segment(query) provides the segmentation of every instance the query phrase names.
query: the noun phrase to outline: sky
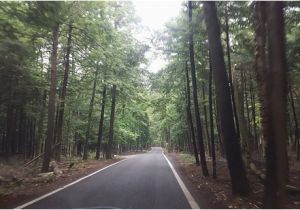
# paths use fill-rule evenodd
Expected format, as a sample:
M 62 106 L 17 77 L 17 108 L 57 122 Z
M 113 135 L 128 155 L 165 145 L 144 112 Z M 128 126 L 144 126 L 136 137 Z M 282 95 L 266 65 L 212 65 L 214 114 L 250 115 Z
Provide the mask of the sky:
M 137 16 L 141 18 L 141 25 L 144 26 L 140 32 L 137 36 L 138 39 L 151 45 L 151 49 L 145 55 L 149 62 L 149 64 L 147 68 L 150 72 L 155 73 L 164 67 L 167 63 L 163 58 L 162 54 L 153 47 L 150 43 L 151 35 L 156 31 L 162 30 L 164 28 L 164 24 L 170 20 L 178 15 L 181 9 L 182 1 L 178 0 L 132 0 L 135 7 L 135 11 Z

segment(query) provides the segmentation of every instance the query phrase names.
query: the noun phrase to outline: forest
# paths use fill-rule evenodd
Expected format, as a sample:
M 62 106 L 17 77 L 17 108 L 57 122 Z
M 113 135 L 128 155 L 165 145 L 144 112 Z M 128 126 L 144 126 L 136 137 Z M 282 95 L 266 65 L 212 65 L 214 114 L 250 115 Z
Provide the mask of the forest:
M 51 160 L 60 162 L 68 158 L 107 160 L 125 152 L 136 152 L 148 150 L 153 146 L 161 146 L 168 152 L 186 153 L 191 155 L 203 177 L 218 179 L 218 165 L 221 159 L 226 160 L 232 193 L 241 196 L 248 196 L 253 192 L 249 174 L 254 174 L 264 186 L 261 208 L 284 208 L 289 193 L 300 194 L 300 187 L 293 177 L 299 180 L 300 164 L 300 129 L 299 125 L 300 109 L 300 2 L 241 2 L 233 1 L 207 2 L 193 1 L 183 2 L 180 14 L 167 23 L 163 31 L 157 31 L 151 42 L 153 46 L 139 41 L 135 36 L 140 33 L 139 19 L 135 14 L 132 1 L 104 1 L 84 2 L 70 1 L 38 2 L 0 2 L 0 164 L 22 163 L 20 167 L 38 164 L 40 172 L 49 172 Z M 145 55 L 152 46 L 161 51 L 168 65 L 157 73 L 147 71 L 148 60 Z

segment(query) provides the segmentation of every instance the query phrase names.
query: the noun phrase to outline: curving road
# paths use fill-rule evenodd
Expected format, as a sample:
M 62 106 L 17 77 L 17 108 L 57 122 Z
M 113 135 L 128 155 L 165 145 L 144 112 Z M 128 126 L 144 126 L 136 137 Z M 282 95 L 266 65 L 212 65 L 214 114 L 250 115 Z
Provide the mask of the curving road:
M 162 149 L 154 146 L 150 152 L 132 157 L 120 162 L 81 181 L 62 190 L 29 205 L 20 207 L 30 208 L 33 209 L 37 208 L 41 209 L 50 208 L 117 208 L 125 209 L 129 208 L 150 209 L 168 209 L 191 208 L 187 199 L 173 173 L 167 161 L 162 153 Z

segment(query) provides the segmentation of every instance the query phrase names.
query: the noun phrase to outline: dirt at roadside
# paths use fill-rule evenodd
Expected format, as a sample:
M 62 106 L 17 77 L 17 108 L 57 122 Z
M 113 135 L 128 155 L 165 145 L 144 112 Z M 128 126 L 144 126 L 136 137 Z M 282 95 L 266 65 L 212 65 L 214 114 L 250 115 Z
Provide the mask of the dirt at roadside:
M 8 184 L 10 185 L 0 186 L 2 191 L 5 186 L 10 193 L 4 193 L 0 194 L 0 208 L 14 208 L 33 199 L 56 189 L 72 182 L 82 177 L 107 166 L 123 159 L 120 157 L 110 160 L 90 160 L 76 164 L 73 167 L 69 168 L 69 164 L 65 163 L 61 163 L 60 166 L 63 174 L 59 176 L 54 176 L 50 179 L 46 179 L 42 181 L 36 182 L 25 181 L 17 180 L 14 182 Z
M 252 191 L 251 195 L 246 197 L 241 197 L 232 195 L 231 190 L 230 178 L 225 160 L 217 160 L 217 179 L 215 180 L 211 177 L 203 177 L 200 166 L 193 164 L 193 159 L 187 158 L 186 154 L 176 153 L 168 153 L 168 157 L 176 166 L 177 171 L 179 172 L 187 186 L 200 206 L 200 208 L 212 209 L 219 208 L 241 208 L 239 209 L 248 208 L 262 208 L 263 186 L 258 179 L 258 178 L 253 175 L 249 174 L 248 177 Z M 286 208 L 291 208 L 300 209 L 300 194 L 289 195 L 286 204 Z M 290 181 L 293 186 L 300 186 L 300 171 L 298 167 L 293 167 L 293 169 L 290 173 Z M 212 170 L 212 164 L 209 158 L 207 162 L 210 173 Z

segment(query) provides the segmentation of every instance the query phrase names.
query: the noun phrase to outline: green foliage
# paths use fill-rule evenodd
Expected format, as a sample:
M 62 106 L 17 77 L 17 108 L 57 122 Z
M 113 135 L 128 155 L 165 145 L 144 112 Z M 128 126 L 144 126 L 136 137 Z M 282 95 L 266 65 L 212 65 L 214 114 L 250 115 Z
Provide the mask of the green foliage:
M 41 132 L 43 142 L 45 131 L 46 117 L 47 99 L 49 84 L 50 53 L 52 48 L 51 32 L 54 25 L 60 24 L 57 75 L 57 97 L 61 92 L 63 78 L 69 24 L 73 27 L 71 46 L 70 65 L 70 72 L 65 102 L 63 144 L 75 147 L 84 142 L 87 126 L 89 106 L 94 80 L 96 80 L 96 88 L 94 106 L 91 117 L 90 148 L 95 149 L 97 139 L 103 86 L 106 85 L 107 91 L 104 125 L 103 142 L 107 142 L 108 135 L 111 100 L 111 88 L 113 84 L 117 85 L 116 125 L 114 129 L 114 141 L 112 146 L 116 149 L 122 146 L 125 150 L 130 145 L 134 147 L 147 148 L 151 143 L 149 128 L 150 121 L 147 110 L 148 106 L 145 97 L 147 91 L 144 82 L 144 74 L 139 65 L 145 61 L 144 54 L 149 47 L 138 42 L 134 37 L 133 31 L 137 26 L 137 20 L 134 14 L 132 2 L 0 2 L 0 25 L 1 29 L 0 36 L 0 81 L 2 85 L 0 91 L 0 97 L 1 103 L 0 108 L 1 116 L 0 123 L 5 123 L 8 107 L 13 106 L 13 111 L 18 117 L 21 112 L 26 113 L 26 118 L 39 124 L 37 132 Z M 21 126 L 22 121 L 18 120 L 17 124 Z M 99 72 L 95 79 L 95 71 Z M 58 109 L 59 100 L 56 105 Z
M 8 116 L 11 115 L 15 120 L 14 130 L 19 142 L 30 140 L 21 138 L 24 127 L 34 125 L 36 138 L 44 142 L 49 84 L 50 52 L 52 48 L 51 31 L 55 24 L 60 24 L 57 75 L 57 100 L 62 87 L 69 24 L 73 27 L 70 60 L 70 72 L 65 103 L 63 142 L 77 147 L 84 141 L 87 128 L 88 115 L 93 84 L 96 79 L 95 103 L 91 118 L 91 126 L 90 139 L 91 149 L 95 148 L 97 138 L 103 87 L 106 85 L 107 89 L 104 118 L 103 143 L 107 143 L 110 118 L 111 94 L 111 85 L 117 85 L 116 111 L 113 146 L 116 150 L 121 147 L 124 149 L 150 146 L 153 141 L 156 145 L 171 144 L 174 148 L 189 139 L 186 116 L 186 88 L 185 73 L 186 63 L 189 59 L 187 41 L 189 32 L 186 5 L 183 6 L 179 16 L 167 23 L 165 29 L 157 34 L 153 44 L 164 53 L 164 58 L 169 61 L 167 66 L 155 75 L 145 71 L 140 66 L 147 62 L 144 55 L 150 47 L 135 39 L 134 33 L 139 26 L 138 19 L 135 15 L 132 2 L 97 1 L 93 2 L 70 2 L 0 2 L 0 118 L 1 132 L 5 133 Z M 218 13 L 222 28 L 222 44 L 226 46 L 225 23 L 226 12 L 228 10 L 231 64 L 235 79 L 241 81 L 243 72 L 246 88 L 245 93 L 250 94 L 249 86 L 253 85 L 256 119 L 250 119 L 250 128 L 256 123 L 261 134 L 260 125 L 259 105 L 256 87 L 254 65 L 255 59 L 253 2 L 218 2 Z M 194 2 L 192 30 L 194 41 L 197 79 L 200 105 L 200 112 L 204 113 L 204 107 L 208 107 L 208 44 L 202 4 Z M 285 9 L 287 58 L 291 84 L 295 99 L 299 98 L 300 62 L 299 3 L 288 2 Z M 299 116 L 299 101 L 295 101 L 296 111 Z M 245 110 L 253 108 L 251 104 L 245 105 Z M 95 79 L 95 71 L 99 72 Z M 201 121 L 205 121 L 203 113 Z M 60 101 L 57 101 L 56 108 Z

